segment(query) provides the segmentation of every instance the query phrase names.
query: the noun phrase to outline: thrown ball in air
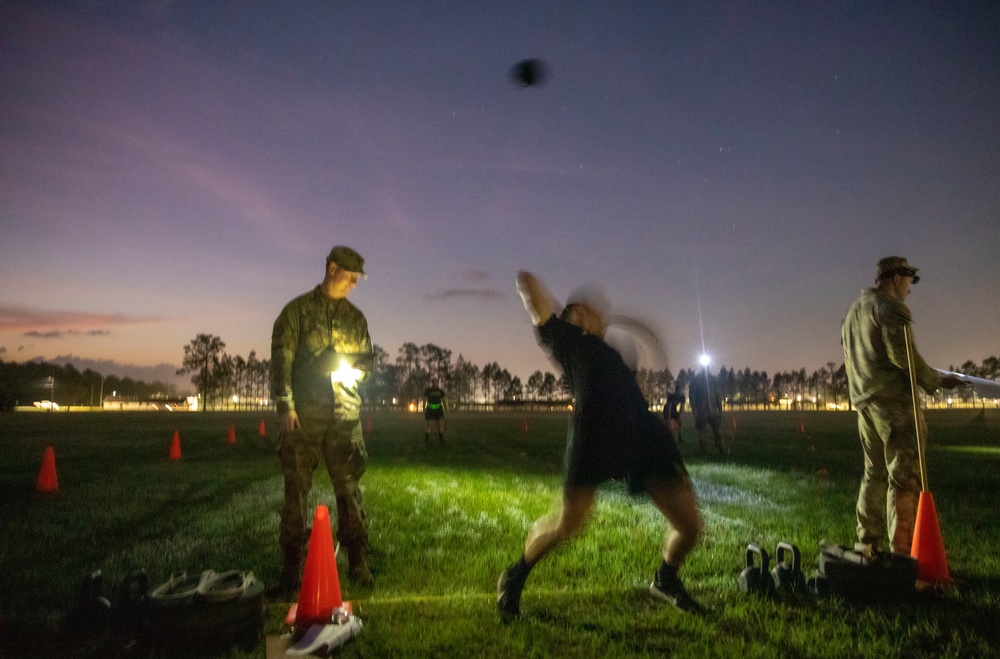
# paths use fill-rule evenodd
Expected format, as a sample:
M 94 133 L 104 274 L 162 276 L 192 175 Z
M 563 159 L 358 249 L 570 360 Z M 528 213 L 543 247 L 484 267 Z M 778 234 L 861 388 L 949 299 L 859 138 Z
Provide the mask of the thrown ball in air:
M 543 85 L 547 77 L 547 65 L 543 60 L 535 58 L 529 58 L 521 61 L 512 66 L 509 73 L 512 80 L 515 84 L 521 87 L 529 87 L 538 86 Z

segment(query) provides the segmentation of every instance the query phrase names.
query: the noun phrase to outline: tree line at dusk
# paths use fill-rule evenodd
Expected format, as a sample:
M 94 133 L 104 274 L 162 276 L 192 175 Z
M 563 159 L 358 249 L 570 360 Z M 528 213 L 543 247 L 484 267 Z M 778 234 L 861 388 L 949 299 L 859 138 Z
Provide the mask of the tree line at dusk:
M 421 345 L 409 342 L 400 346 L 394 358 L 378 345 L 374 346 L 373 372 L 360 386 L 367 407 L 403 409 L 422 400 L 424 390 L 434 383 L 446 390 L 449 406 L 454 409 L 490 409 L 514 406 L 545 406 L 570 402 L 570 392 L 564 375 L 536 369 L 525 382 L 495 361 L 479 366 L 432 343 Z M 64 406 L 100 405 L 101 398 L 113 395 L 134 399 L 174 398 L 185 395 L 175 386 L 159 382 L 149 383 L 97 373 L 89 369 L 80 372 L 71 365 L 61 366 L 39 362 L 16 363 L 0 361 L 0 410 L 44 399 L 53 400 Z M 717 378 L 729 409 L 840 409 L 848 406 L 845 365 L 830 362 L 811 372 L 805 368 L 771 373 L 746 368 L 739 370 L 724 366 L 710 374 Z M 226 353 L 224 340 L 212 334 L 198 334 L 184 349 L 183 363 L 177 373 L 191 375 L 192 386 L 205 403 L 201 409 L 270 409 L 270 360 L 258 358 L 254 350 L 246 357 Z M 650 405 L 659 406 L 676 389 L 682 392 L 701 369 L 682 368 L 675 374 L 668 369 L 639 368 L 635 376 Z M 949 370 L 995 381 L 1000 375 L 1000 359 L 992 355 L 978 364 L 971 360 Z M 963 400 L 971 399 L 972 392 L 963 389 L 947 394 Z
M 157 381 L 151 383 L 114 375 L 105 375 L 88 368 L 81 372 L 70 363 L 63 366 L 39 361 L 17 362 L 0 360 L 0 410 L 12 410 L 16 406 L 30 406 L 36 401 L 51 400 L 63 406 L 100 406 L 102 398 L 114 396 L 134 398 L 176 398 L 183 395 L 175 385 Z

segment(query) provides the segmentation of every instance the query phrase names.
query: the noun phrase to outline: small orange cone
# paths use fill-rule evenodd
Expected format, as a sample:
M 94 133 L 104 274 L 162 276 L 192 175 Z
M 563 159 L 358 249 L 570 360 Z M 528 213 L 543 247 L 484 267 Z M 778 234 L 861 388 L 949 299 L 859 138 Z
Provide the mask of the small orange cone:
M 918 580 L 933 584 L 945 584 L 951 581 L 937 514 L 932 492 L 922 491 L 919 499 L 915 526 L 910 555 L 918 560 Z
M 373 429 L 373 421 L 371 417 L 366 418 L 365 433 L 369 435 L 372 433 Z
M 267 433 L 266 425 L 264 419 L 262 418 L 260 423 L 259 430 L 259 435 L 262 437 L 266 437 Z
M 176 429 L 173 435 L 172 442 L 169 453 L 169 459 L 174 460 L 180 460 L 182 456 L 181 455 L 181 449 L 180 444 L 179 433 Z
M 234 424 L 230 423 L 228 430 L 227 436 L 228 444 L 232 445 L 236 443 L 236 434 Z
M 45 449 L 42 463 L 36 485 L 36 491 L 40 493 L 54 493 L 58 491 L 58 482 L 55 461 L 54 448 L 50 446 Z
M 798 423 L 798 431 L 801 435 L 805 433 L 804 423 L 803 419 L 799 416 Z
M 343 605 L 328 508 L 324 504 L 316 507 L 307 553 L 295 618 L 296 627 L 303 629 L 315 624 L 329 624 L 334 610 Z
M 526 434 L 530 431 L 529 430 L 528 421 L 526 417 L 523 419 L 522 428 L 522 432 Z
M 735 415 L 731 420 L 731 429 L 734 434 L 737 429 L 737 421 Z

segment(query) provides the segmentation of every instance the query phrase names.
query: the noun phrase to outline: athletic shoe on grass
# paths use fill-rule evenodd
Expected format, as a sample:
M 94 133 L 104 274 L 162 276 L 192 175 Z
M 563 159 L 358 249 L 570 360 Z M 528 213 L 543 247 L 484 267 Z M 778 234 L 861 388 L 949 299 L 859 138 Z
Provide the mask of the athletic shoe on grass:
M 651 596 L 655 599 L 669 603 L 682 611 L 699 614 L 705 612 L 704 607 L 694 600 L 685 589 L 680 579 L 676 577 L 666 581 L 660 581 L 658 577 L 654 577 L 649 589 Z
M 498 594 L 497 603 L 497 609 L 501 616 L 507 619 L 520 616 L 520 605 L 521 593 L 524 586 L 524 580 L 514 577 L 511 566 L 502 572 L 499 577 L 497 587 Z

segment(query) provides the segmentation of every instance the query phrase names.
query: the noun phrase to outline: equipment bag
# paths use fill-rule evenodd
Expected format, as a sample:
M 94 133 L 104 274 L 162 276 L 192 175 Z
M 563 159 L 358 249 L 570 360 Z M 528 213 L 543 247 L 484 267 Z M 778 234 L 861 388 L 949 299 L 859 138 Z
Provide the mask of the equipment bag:
M 814 590 L 819 594 L 836 594 L 846 599 L 870 602 L 884 602 L 905 600 L 916 594 L 917 560 L 911 557 L 888 553 L 878 553 L 872 559 L 849 548 L 823 543 L 816 560 L 817 574 Z

